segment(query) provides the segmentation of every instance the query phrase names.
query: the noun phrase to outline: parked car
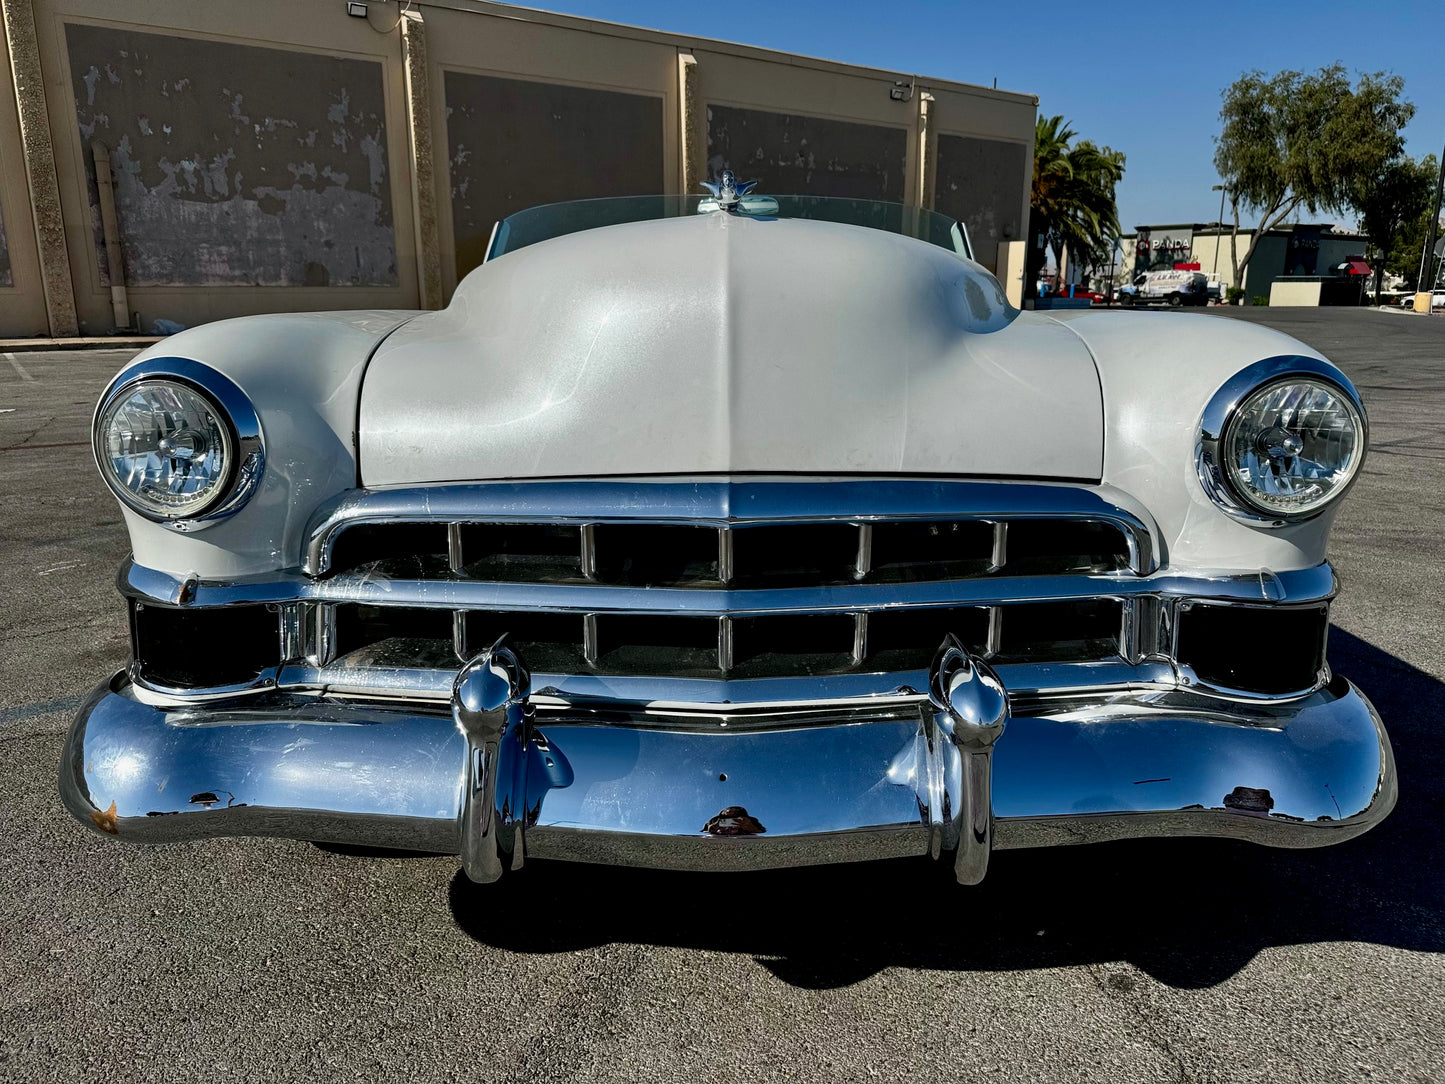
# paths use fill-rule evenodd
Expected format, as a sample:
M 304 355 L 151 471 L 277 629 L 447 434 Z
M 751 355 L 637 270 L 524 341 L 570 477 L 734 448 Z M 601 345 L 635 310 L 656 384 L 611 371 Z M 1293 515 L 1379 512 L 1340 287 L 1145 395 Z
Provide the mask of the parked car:
M 744 195 L 726 174 L 713 198 L 634 197 L 531 208 L 500 222 L 488 255 L 442 311 L 281 314 L 198 326 L 143 351 L 107 387 L 94 418 L 94 454 L 124 516 L 133 551 L 118 578 L 131 624 L 133 658 L 80 708 L 64 750 L 60 794 L 82 823 L 121 840 L 156 843 L 219 836 L 271 836 L 458 854 L 473 880 L 492 881 L 536 858 L 719 871 L 931 855 L 967 884 L 983 878 L 992 851 L 1147 836 L 1221 836 L 1292 848 L 1342 842 L 1379 823 L 1396 801 L 1389 739 L 1367 698 L 1326 664 L 1325 647 L 1336 577 L 1325 555 L 1330 525 L 1366 454 L 1367 415 L 1351 380 L 1307 345 L 1255 324 L 1098 311 L 1018 312 L 972 253 L 962 226 L 938 214 L 866 201 Z
M 1127 303 L 1144 304 L 1156 302 L 1162 302 L 1174 307 L 1206 305 L 1208 298 L 1208 278 L 1201 272 L 1176 270 L 1161 270 L 1142 273 L 1128 286 L 1121 288 L 1121 300 Z
M 1435 289 L 1431 294 L 1431 309 L 1445 308 L 1445 289 Z M 1411 292 L 1400 296 L 1397 303 L 1403 308 L 1412 309 L 1415 303 L 1415 293 Z

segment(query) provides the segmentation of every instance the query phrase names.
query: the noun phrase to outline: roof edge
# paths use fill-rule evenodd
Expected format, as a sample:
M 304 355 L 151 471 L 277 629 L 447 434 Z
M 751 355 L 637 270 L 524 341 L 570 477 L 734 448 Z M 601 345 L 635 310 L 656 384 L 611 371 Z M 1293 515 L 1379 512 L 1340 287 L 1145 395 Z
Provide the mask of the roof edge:
M 683 34 L 486 0 L 421 0 L 417 6 L 466 12 L 591 32 L 686 49 L 703 48 L 748 59 L 775 61 L 782 57 L 799 66 L 835 73 L 893 80 L 905 78 L 924 89 L 940 89 L 1038 108 L 1038 95 L 900 71 L 850 63 L 724 40 Z

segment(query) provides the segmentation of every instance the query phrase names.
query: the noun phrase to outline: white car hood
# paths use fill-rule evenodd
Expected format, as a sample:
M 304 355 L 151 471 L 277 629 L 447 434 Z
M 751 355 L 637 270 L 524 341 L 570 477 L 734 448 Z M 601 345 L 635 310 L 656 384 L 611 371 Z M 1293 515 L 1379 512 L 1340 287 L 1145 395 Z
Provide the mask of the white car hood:
M 463 280 L 449 308 L 407 323 L 382 344 L 366 372 L 360 404 L 359 464 L 365 486 L 453 481 L 667 474 L 794 473 L 912 473 L 1095 480 L 1103 468 L 1103 414 L 1099 381 L 1091 356 L 1075 333 L 1051 319 L 1010 309 L 992 275 L 942 248 L 877 230 L 803 220 L 757 220 L 719 213 L 599 228 L 546 241 L 491 260 Z

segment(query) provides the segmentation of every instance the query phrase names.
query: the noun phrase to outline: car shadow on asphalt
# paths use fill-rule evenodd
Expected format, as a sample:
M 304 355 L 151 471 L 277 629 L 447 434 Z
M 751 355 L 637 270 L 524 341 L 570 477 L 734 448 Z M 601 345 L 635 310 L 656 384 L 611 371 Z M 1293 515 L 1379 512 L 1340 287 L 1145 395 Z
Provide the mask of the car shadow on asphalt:
M 888 967 L 958 970 L 1016 970 L 1126 961 L 1174 988 L 1204 988 L 1227 980 L 1269 946 L 1354 940 L 1426 952 L 1445 952 L 1445 872 L 1437 858 L 1438 833 L 1445 816 L 1445 774 L 1438 730 L 1445 711 L 1445 684 L 1335 627 L 1330 642 L 1331 666 L 1360 685 L 1378 707 L 1392 737 L 1400 775 L 1399 806 L 1381 827 L 1354 840 L 1317 850 L 1283 851 L 1223 840 L 1133 841 L 1049 850 L 996 852 L 985 884 L 970 889 L 953 884 L 947 868 L 926 859 L 741 874 L 690 874 L 538 862 L 498 885 L 477 886 L 459 872 L 450 887 L 450 904 L 459 927 L 481 943 L 515 952 L 552 954 L 616 943 L 654 944 L 751 955 L 780 980 L 805 988 L 848 986 Z

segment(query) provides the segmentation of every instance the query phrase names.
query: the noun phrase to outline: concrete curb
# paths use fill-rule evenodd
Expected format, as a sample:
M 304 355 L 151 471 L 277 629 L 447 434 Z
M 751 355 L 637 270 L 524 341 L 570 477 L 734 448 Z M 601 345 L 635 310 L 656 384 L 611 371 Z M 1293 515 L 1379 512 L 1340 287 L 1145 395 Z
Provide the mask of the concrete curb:
M 141 349 L 162 340 L 157 336 L 107 336 L 109 337 L 43 338 L 0 340 L 0 353 L 110 349 Z

